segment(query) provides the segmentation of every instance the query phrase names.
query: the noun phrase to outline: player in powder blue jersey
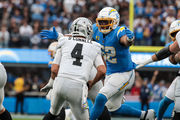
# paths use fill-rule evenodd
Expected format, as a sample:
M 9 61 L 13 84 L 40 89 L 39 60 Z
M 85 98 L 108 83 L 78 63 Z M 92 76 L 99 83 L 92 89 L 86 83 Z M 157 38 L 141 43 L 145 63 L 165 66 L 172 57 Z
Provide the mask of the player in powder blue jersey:
M 123 26 L 118 26 L 119 24 L 120 17 L 116 9 L 109 7 L 105 7 L 98 13 L 98 17 L 96 19 L 96 26 L 94 23 L 93 28 L 93 39 L 95 40 L 102 45 L 102 49 L 104 58 L 106 62 L 107 69 L 104 87 L 99 91 L 99 93 L 96 98 L 95 103 L 90 113 L 90 120 L 96 120 L 103 110 L 105 105 L 107 106 L 108 110 L 112 112 L 115 111 L 121 110 L 121 106 L 125 90 L 131 88 L 134 82 L 135 76 L 134 69 L 136 65 L 132 62 L 131 57 L 131 55 L 129 51 L 129 46 L 131 46 L 133 42 L 134 38 L 134 34 L 127 27 Z M 149 114 L 145 115 L 141 118 L 146 119 L 147 116 L 149 120 L 155 119 L 154 118 L 154 111 L 150 110 Z M 138 109 L 136 113 L 141 113 Z M 136 110 L 132 108 L 135 113 Z M 130 111 L 129 110 L 128 108 L 126 112 Z

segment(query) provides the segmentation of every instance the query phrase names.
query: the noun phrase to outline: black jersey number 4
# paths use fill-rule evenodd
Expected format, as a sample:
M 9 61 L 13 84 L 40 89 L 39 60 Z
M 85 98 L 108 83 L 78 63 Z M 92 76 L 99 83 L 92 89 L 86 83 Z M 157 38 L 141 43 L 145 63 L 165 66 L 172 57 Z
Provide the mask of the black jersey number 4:
M 73 61 L 73 65 L 81 66 L 82 64 L 83 63 L 79 60 L 83 59 L 83 55 L 81 54 L 82 52 L 83 44 L 77 43 L 73 49 L 71 53 L 71 57 L 76 59 L 77 60 Z

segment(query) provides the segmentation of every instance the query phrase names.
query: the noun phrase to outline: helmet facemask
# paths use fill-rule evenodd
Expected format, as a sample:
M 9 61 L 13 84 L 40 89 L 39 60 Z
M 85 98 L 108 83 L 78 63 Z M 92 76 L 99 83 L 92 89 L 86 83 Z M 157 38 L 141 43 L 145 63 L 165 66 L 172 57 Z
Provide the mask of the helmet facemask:
M 113 28 L 114 25 L 118 23 L 117 22 L 116 19 L 112 18 L 96 18 L 96 26 L 98 27 L 99 31 L 105 34 L 109 33 Z
M 180 29 L 175 31 L 174 31 L 170 33 L 169 34 L 170 38 L 171 36 L 172 41 L 175 41 L 176 39 L 176 35 L 180 30 Z
M 103 34 L 107 34 L 113 30 L 114 29 L 116 29 L 119 24 L 120 18 L 120 16 L 116 9 L 115 9 L 111 7 L 106 7 L 104 8 L 99 12 L 97 17 L 96 20 L 96 26 L 98 27 L 99 31 L 103 33 Z

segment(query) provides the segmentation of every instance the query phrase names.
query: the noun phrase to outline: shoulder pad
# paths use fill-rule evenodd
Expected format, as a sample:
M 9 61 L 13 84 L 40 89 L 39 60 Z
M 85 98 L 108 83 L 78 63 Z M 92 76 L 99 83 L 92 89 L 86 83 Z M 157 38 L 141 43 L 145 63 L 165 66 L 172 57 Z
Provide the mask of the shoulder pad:
M 102 47 L 101 44 L 98 43 L 94 41 L 92 41 L 92 44 L 97 47 L 100 48 Z
M 63 34 L 59 32 L 58 35 L 57 41 L 58 39 L 58 42 L 60 38 L 64 36 Z
M 57 48 L 60 48 L 63 44 L 64 46 L 64 44 L 67 40 L 68 37 L 62 37 L 58 40 L 58 44 Z
M 96 51 L 97 49 L 98 54 L 101 54 L 101 50 L 102 46 L 98 43 L 94 41 L 92 41 L 93 46 L 95 46 Z

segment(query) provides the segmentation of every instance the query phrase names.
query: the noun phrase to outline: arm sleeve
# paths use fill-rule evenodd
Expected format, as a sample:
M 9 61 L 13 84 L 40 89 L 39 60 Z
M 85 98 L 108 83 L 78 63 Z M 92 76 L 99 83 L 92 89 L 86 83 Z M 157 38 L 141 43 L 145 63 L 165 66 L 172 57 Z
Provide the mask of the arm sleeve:
M 176 35 L 176 39 L 178 43 L 179 49 L 180 47 L 180 30 Z
M 168 47 L 166 47 L 155 53 L 158 60 L 161 60 L 166 58 L 173 54 L 169 49 L 169 45 Z
M 58 49 L 56 53 L 55 57 L 52 64 L 58 64 L 59 66 L 59 62 L 60 64 L 62 54 L 60 49 Z
M 103 62 L 101 54 L 98 54 L 95 60 L 94 65 L 96 68 L 101 65 L 104 65 L 104 62 Z

